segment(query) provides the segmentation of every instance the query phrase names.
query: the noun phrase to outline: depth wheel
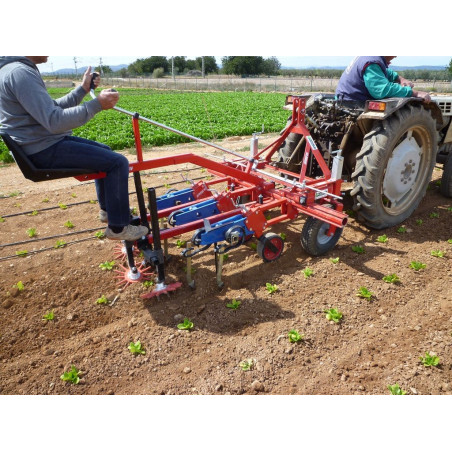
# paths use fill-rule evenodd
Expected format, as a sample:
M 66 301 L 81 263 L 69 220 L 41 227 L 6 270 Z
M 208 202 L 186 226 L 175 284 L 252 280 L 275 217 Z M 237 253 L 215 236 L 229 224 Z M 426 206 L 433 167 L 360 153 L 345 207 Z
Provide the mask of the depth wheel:
M 309 254 L 313 256 L 319 256 L 326 253 L 336 245 L 342 233 L 343 228 L 337 228 L 333 235 L 327 235 L 330 225 L 327 223 L 313 217 L 309 217 L 304 224 L 301 234 L 301 244 L 304 250 Z
M 258 255 L 262 258 L 264 262 L 268 263 L 278 259 L 281 255 L 284 248 L 284 242 L 282 238 L 278 235 L 274 233 L 267 233 L 260 237 L 258 241 L 257 247 L 257 251 Z

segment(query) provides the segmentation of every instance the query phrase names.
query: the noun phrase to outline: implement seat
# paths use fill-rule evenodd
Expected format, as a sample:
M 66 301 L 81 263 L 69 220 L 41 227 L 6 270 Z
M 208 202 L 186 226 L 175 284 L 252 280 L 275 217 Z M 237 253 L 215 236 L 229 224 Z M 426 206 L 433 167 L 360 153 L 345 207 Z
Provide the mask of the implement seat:
M 34 182 L 79 176 L 87 174 L 98 174 L 92 170 L 86 169 L 71 169 L 67 168 L 57 169 L 44 169 L 38 168 L 33 164 L 20 146 L 5 132 L 0 132 L 0 135 L 5 143 L 10 153 L 22 172 L 24 177 Z

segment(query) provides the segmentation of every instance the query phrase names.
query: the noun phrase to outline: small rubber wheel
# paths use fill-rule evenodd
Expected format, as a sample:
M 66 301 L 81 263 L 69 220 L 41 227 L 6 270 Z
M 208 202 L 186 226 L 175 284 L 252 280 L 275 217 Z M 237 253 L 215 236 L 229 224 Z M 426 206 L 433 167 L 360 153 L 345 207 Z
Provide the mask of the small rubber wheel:
M 278 235 L 274 233 L 267 233 L 260 237 L 257 246 L 257 253 L 266 263 L 274 261 L 280 257 L 284 248 L 284 242 L 282 238 Z
M 330 227 L 329 224 L 313 217 L 309 217 L 304 224 L 301 234 L 301 244 L 304 250 L 309 254 L 313 256 L 319 256 L 324 254 L 334 247 L 342 234 L 343 228 L 337 228 L 333 235 L 329 236 L 327 233 Z

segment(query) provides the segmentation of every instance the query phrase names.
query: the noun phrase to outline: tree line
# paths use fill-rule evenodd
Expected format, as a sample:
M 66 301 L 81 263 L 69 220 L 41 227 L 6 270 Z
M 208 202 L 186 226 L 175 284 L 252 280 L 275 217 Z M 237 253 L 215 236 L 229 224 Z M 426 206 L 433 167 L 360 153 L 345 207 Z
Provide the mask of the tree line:
M 215 57 L 211 56 L 198 57 L 194 59 L 188 59 L 184 56 L 176 56 L 168 58 L 163 56 L 153 56 L 146 58 L 138 59 L 125 68 L 114 73 L 122 77 L 135 76 L 148 76 L 161 77 L 165 75 L 200 75 L 204 69 L 204 75 L 213 74 L 221 74 L 241 76 L 275 76 L 321 78 L 339 78 L 344 70 L 341 69 L 318 68 L 298 69 L 282 69 L 279 60 L 275 57 L 265 58 L 261 56 L 226 56 L 221 59 L 222 67 L 217 66 Z M 442 70 L 420 69 L 405 69 L 397 72 L 408 80 L 442 81 L 452 81 L 452 58 L 449 65 Z M 103 74 L 112 74 L 113 72 L 109 66 L 102 66 Z M 100 72 L 100 66 L 95 69 Z

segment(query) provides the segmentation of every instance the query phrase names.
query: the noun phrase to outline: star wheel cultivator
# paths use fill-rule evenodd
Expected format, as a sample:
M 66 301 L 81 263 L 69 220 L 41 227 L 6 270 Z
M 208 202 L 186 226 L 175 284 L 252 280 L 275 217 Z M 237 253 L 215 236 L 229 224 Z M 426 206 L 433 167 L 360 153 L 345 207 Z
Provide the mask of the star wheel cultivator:
M 155 289 L 141 297 L 150 298 L 176 290 L 183 283 L 179 282 L 168 283 L 165 279 L 165 267 L 168 239 L 189 233 L 193 234 L 181 254 L 186 260 L 187 282 L 190 287 L 196 287 L 191 275 L 193 257 L 209 249 L 214 249 L 217 283 L 219 288 L 223 287 L 222 276 L 223 255 L 231 250 L 239 247 L 254 236 L 258 240 L 257 253 L 266 263 L 274 261 L 280 257 L 284 248 L 284 240 L 269 230 L 278 223 L 294 220 L 301 214 L 308 216 L 301 233 L 301 244 L 305 251 L 316 256 L 323 254 L 335 246 L 347 221 L 347 215 L 342 212 L 341 184 L 342 158 L 339 151 L 335 152 L 331 171 L 305 125 L 305 112 L 306 100 L 304 96 L 294 97 L 293 102 L 292 120 L 276 141 L 259 151 L 258 146 L 259 133 L 253 134 L 250 145 L 249 155 L 245 156 L 143 117 L 114 106 L 119 111 L 131 116 L 137 153 L 137 161 L 130 163 L 129 171 L 133 173 L 138 201 L 139 217 L 135 217 L 131 222 L 147 226 L 150 232 L 135 243 L 124 242 L 121 248 L 117 248 L 115 256 L 126 258 L 117 275 L 122 287 L 151 277 L 151 266 L 155 271 Z M 143 121 L 220 150 L 225 154 L 222 158 L 209 158 L 189 153 L 143 160 L 139 125 L 139 121 Z M 141 171 L 187 163 L 193 164 L 205 169 L 214 178 L 191 183 L 191 187 L 180 190 L 172 190 L 157 198 L 154 188 L 147 188 L 148 203 L 146 204 L 140 176 Z M 301 171 L 297 174 L 277 167 L 275 163 L 278 150 L 290 133 L 300 134 L 306 145 Z M 311 178 L 306 176 L 308 161 L 310 157 L 316 160 L 323 174 L 319 177 Z M 76 176 L 80 180 L 94 179 L 100 175 Z M 140 265 L 134 262 L 142 258 Z

